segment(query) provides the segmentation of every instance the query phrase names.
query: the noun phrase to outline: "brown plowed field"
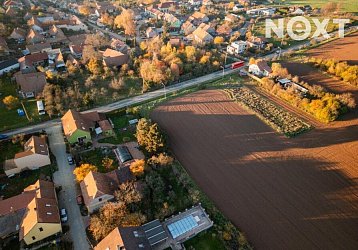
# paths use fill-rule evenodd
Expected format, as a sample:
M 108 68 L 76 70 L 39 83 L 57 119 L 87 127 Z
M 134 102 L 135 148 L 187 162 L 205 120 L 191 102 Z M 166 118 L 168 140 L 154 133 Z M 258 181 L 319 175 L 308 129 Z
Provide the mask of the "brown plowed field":
M 358 52 L 357 48 L 358 44 L 358 32 L 343 38 L 325 44 L 316 48 L 309 50 L 307 53 L 308 56 L 329 59 L 334 59 L 342 61 L 346 61 L 352 65 L 358 65 Z
M 205 193 L 211 198 L 223 213 L 245 232 L 256 249 L 358 249 L 358 127 L 358 119 L 355 117 L 320 127 L 293 139 L 288 139 L 275 132 L 253 114 L 230 100 L 225 93 L 217 90 L 205 90 L 172 100 L 159 107 L 152 113 L 152 117 L 169 135 L 170 145 L 176 156 Z

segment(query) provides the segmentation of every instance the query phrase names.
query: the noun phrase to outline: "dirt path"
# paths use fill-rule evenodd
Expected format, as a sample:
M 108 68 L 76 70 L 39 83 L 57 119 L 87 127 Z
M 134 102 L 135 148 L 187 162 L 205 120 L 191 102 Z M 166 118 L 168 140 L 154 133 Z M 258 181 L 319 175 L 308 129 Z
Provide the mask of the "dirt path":
M 357 185 L 358 173 L 358 119 L 349 119 L 322 126 L 293 139 L 288 139 L 278 134 L 252 114 L 229 100 L 223 92 L 212 90 L 198 92 L 172 100 L 154 111 L 152 116 L 169 135 L 171 147 L 178 158 L 198 184 L 227 216 L 247 234 L 256 249 L 358 249 L 358 189 Z

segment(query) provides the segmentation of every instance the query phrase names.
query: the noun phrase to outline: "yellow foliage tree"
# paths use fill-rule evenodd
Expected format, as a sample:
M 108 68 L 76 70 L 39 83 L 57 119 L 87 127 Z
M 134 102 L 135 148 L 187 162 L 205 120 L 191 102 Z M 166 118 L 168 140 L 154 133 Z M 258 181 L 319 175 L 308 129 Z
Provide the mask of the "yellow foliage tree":
M 19 104 L 19 100 L 18 98 L 11 95 L 8 95 L 10 96 L 6 96 L 3 100 L 3 102 L 7 107 L 7 108 L 11 110 L 12 109 L 16 108 Z
M 222 44 L 224 42 L 224 38 L 220 36 L 216 36 L 214 39 L 214 44 Z
M 73 174 L 75 175 L 77 183 L 78 182 L 84 181 L 83 180 L 89 172 L 97 172 L 97 167 L 91 164 L 82 164 L 82 165 L 74 169 Z
M 135 161 L 131 163 L 130 167 L 130 171 L 136 176 L 139 176 L 143 174 L 145 169 L 145 161 L 143 160 L 135 160 Z

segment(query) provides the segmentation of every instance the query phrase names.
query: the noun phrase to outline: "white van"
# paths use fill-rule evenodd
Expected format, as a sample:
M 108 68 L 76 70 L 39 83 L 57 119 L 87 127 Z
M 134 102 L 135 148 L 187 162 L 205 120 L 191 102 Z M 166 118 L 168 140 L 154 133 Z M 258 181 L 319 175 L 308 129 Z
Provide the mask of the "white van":
M 43 101 L 42 100 L 38 100 L 40 101 L 37 101 L 37 107 L 39 116 L 40 115 L 44 115 L 46 113 L 44 107 Z

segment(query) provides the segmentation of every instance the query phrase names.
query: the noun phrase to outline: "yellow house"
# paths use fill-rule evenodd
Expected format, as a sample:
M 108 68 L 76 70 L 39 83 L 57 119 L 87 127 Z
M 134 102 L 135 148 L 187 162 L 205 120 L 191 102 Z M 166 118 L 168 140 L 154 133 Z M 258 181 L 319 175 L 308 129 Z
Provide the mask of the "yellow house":
M 58 205 L 55 191 L 53 183 L 45 181 L 39 180 L 35 184 L 28 187 L 26 191 L 32 190 L 36 190 L 36 196 L 28 205 L 25 214 L 21 223 L 19 238 L 20 242 L 23 239 L 26 245 L 30 245 L 36 242 L 44 239 L 48 237 L 62 232 L 61 221 L 60 219 Z

